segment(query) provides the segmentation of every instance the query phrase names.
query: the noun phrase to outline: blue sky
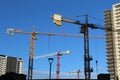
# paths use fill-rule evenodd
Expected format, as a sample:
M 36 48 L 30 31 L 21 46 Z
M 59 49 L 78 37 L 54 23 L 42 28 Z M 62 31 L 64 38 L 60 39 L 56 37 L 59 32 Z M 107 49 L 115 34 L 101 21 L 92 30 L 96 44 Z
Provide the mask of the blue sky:
M 22 58 L 24 61 L 24 73 L 27 74 L 28 63 L 28 59 L 30 42 L 30 35 L 24 34 L 20 34 L 16 33 L 12 36 L 6 34 L 6 29 L 9 28 L 20 29 L 24 31 L 25 32 L 30 32 L 32 31 L 32 27 L 35 26 L 35 31 L 53 33 L 59 33 L 66 34 L 64 33 L 71 34 L 80 34 L 80 26 L 63 22 L 61 27 L 56 26 L 52 21 L 50 17 L 55 13 L 59 13 L 60 14 L 65 18 L 72 20 L 78 20 L 83 23 L 84 23 L 85 19 L 85 17 L 80 15 L 84 15 L 86 14 L 88 15 L 89 23 L 99 24 L 103 26 L 99 26 L 102 27 L 104 26 L 104 10 L 108 9 L 112 9 L 112 5 L 120 2 L 118 1 L 120 0 L 0 0 L 0 28 L 1 26 L 0 33 L 0 45 L 0 54 Z M 35 41 L 35 50 L 34 55 L 37 56 L 55 52 L 60 51 L 72 50 L 70 51 L 73 52 L 69 55 L 65 55 L 61 56 L 60 74 L 61 72 L 60 78 L 76 78 L 76 74 L 74 74 L 68 75 L 68 72 L 73 71 L 77 70 L 75 69 L 79 69 L 82 71 L 80 75 L 83 79 L 84 77 L 84 64 L 83 57 L 84 51 L 83 38 L 64 37 L 52 36 L 48 40 L 48 36 L 41 35 L 37 35 L 35 36 L 39 39 Z M 96 78 L 96 68 L 95 61 L 98 60 L 98 64 L 99 68 L 98 73 L 107 73 L 106 62 L 105 41 L 105 39 L 94 38 L 90 38 L 90 54 L 93 58 L 93 60 L 91 63 L 91 67 L 93 67 L 94 71 L 92 74 L 92 78 Z M 42 59 L 38 59 L 34 60 L 34 72 L 33 77 L 36 78 L 48 78 L 49 68 L 48 58 L 40 58 Z M 89 34 L 93 36 L 104 36 L 104 31 L 102 30 L 93 30 L 89 29 Z M 52 67 L 52 72 L 54 76 L 51 77 L 53 78 L 57 77 L 54 75 L 56 71 L 56 56 L 53 56 L 54 60 Z

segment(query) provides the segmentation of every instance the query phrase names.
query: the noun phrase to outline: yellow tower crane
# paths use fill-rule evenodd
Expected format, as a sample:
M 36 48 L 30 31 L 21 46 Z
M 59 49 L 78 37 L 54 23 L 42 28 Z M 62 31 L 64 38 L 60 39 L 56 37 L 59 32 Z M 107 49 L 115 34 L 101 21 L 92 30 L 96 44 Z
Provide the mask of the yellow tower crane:
M 13 28 L 9 28 L 9 30 L 8 28 L 6 32 L 11 35 L 14 35 L 14 33 L 29 34 L 31 35 L 30 40 L 30 48 L 29 57 L 28 70 L 28 80 L 32 80 L 33 69 L 33 65 L 34 55 L 34 40 L 36 40 L 35 35 L 40 33 L 38 32 L 24 32 L 21 30 L 14 30 Z

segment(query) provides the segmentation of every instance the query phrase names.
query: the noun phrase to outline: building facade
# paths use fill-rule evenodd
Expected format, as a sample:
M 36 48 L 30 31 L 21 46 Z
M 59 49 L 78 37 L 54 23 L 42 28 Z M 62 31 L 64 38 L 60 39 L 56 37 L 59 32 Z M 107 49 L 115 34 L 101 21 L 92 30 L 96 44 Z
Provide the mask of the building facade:
M 0 77 L 1 75 L 6 73 L 6 68 L 7 60 L 7 56 L 1 55 L 0 56 Z
M 120 3 L 116 4 L 115 3 L 112 7 L 112 10 L 105 10 L 104 13 L 104 18 L 105 28 L 109 28 L 115 30 L 113 31 L 106 31 L 105 35 L 106 41 L 106 48 L 107 64 L 107 68 L 110 75 L 110 80 L 120 80 Z
M 12 72 L 19 73 L 17 74 L 22 74 L 23 64 L 23 60 L 21 58 L 17 58 L 3 55 L 0 55 L 0 76 L 7 73 Z

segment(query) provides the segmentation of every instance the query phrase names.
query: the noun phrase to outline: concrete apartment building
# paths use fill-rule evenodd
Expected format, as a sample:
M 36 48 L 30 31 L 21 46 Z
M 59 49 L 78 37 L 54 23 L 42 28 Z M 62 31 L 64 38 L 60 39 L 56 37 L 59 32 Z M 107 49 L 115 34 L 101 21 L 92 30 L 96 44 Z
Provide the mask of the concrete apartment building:
M 119 3 L 112 5 L 112 9 L 110 10 L 105 10 L 104 13 L 104 21 L 106 29 L 108 27 L 114 30 L 116 31 L 107 31 L 105 32 L 106 44 L 106 48 L 107 64 L 107 69 L 110 75 L 110 80 L 120 80 L 120 3 Z
M 2 55 L 0 55 L 0 76 L 7 73 L 12 72 L 19 73 L 17 74 L 22 74 L 23 64 L 23 60 L 20 58 L 13 57 Z

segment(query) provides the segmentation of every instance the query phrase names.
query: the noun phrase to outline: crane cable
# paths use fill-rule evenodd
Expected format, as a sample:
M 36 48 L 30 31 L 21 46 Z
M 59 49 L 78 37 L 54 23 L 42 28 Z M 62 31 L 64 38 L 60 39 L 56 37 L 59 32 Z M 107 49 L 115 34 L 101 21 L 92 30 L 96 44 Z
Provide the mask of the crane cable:
M 48 35 L 48 54 L 50 51 L 50 35 Z

